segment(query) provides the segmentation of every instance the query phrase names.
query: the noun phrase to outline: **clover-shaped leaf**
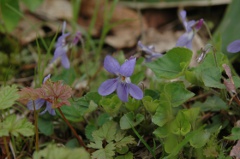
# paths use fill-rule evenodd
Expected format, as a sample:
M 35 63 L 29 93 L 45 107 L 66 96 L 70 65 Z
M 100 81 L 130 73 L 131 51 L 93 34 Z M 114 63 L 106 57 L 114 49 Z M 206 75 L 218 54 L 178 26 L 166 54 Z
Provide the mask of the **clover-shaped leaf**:
M 177 47 L 168 51 L 165 55 L 158 59 L 152 62 L 146 64 L 155 74 L 157 77 L 162 78 L 171 79 L 176 78 L 182 75 L 188 66 L 190 62 L 192 55 L 192 54 L 191 50 L 185 48 Z
M 139 124 L 144 120 L 144 116 L 141 114 L 136 114 L 136 117 L 135 114 L 132 112 L 128 112 L 130 113 L 124 114 L 125 115 L 121 117 L 120 121 L 120 125 L 121 129 L 129 129 L 133 127 L 134 127 Z

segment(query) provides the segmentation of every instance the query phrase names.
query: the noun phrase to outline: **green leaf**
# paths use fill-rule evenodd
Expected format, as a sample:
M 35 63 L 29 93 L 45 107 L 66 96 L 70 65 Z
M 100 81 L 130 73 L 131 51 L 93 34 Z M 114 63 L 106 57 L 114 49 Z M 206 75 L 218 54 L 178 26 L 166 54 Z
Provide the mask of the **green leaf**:
M 177 82 L 173 83 L 169 83 L 164 86 L 164 89 L 161 94 L 161 98 L 162 96 L 163 98 L 171 103 L 172 107 L 176 107 L 182 104 L 190 98 L 194 96 L 194 93 L 191 92 L 187 90 L 182 82 Z
M 128 102 L 125 103 L 125 107 L 130 111 L 134 111 L 138 109 L 140 105 L 141 101 L 139 100 L 137 100 L 133 98 L 129 98 Z
M 10 107 L 14 104 L 15 100 L 16 100 L 20 97 L 19 96 L 17 92 L 17 86 L 15 85 L 11 85 L 13 86 L 6 86 L 1 88 L 0 91 L 0 110 L 6 109 Z
M 49 144 L 47 147 L 42 150 L 38 151 L 35 151 L 33 155 L 33 159 L 67 159 L 90 159 L 90 154 L 83 148 L 75 148 L 71 149 L 64 147 L 59 147 L 54 144 Z
M 117 147 L 115 151 L 119 154 L 126 154 L 129 150 L 128 146 L 123 146 L 125 147 L 118 148 Z
M 116 116 L 119 111 L 120 108 L 122 104 L 121 100 L 119 99 L 117 95 L 115 95 L 110 98 L 104 98 L 100 101 L 100 105 L 102 105 L 102 106 L 106 112 L 112 116 Z
M 75 138 L 71 139 L 65 144 L 66 147 L 71 148 L 75 148 L 79 147 L 79 143 L 77 139 Z
M 221 82 L 221 78 L 222 76 L 221 71 L 222 70 L 216 67 L 210 67 L 202 70 L 203 74 L 202 75 L 202 79 L 204 83 L 205 86 L 210 87 L 224 89 L 225 87 Z
M 131 82 L 137 84 L 142 81 L 145 77 L 145 73 L 142 69 L 141 71 L 131 76 Z
M 106 148 L 102 148 L 92 153 L 92 158 L 97 159 L 113 159 L 114 154 L 115 156 L 115 150 L 114 152 L 115 148 L 115 144 L 111 142 L 104 147 Z
M 198 107 L 193 107 L 193 108 L 181 110 L 182 112 L 185 116 L 187 120 L 191 123 L 195 122 L 196 120 L 199 116 L 198 116 L 200 112 L 200 108 Z
M 143 104 L 147 111 L 151 113 L 152 114 L 154 114 L 155 113 L 158 106 L 159 106 L 160 102 L 159 100 L 153 100 L 152 97 L 148 96 L 144 96 L 142 100 Z
M 203 111 L 213 111 L 213 112 L 217 111 L 224 110 L 228 109 L 228 106 L 220 97 L 216 96 L 209 96 L 204 103 L 198 102 L 194 103 L 193 106 L 194 107 L 198 107 Z
M 216 52 L 214 57 L 214 55 L 213 52 L 209 52 L 206 56 L 203 62 L 201 63 L 197 66 L 186 71 L 185 76 L 187 80 L 191 83 L 201 87 L 205 85 L 205 86 L 209 87 L 220 88 L 224 88 L 224 86 L 220 81 L 221 77 L 221 73 L 223 69 L 222 66 L 222 64 L 227 64 L 229 63 L 227 57 L 223 54 L 220 52 Z M 217 63 L 215 62 L 215 58 L 216 56 Z
M 85 134 L 88 140 L 89 138 L 90 141 L 94 141 L 93 136 L 92 138 L 92 134 L 96 129 L 97 131 L 97 127 L 93 124 L 88 124 L 85 128 Z
M 34 9 L 36 9 L 40 6 L 43 1 L 44 0 L 33 0 L 35 1 L 29 0 L 22 0 L 22 1 L 32 12 L 36 10 Z
M 172 141 L 170 142 L 171 144 L 169 144 L 168 149 L 170 153 L 170 155 L 165 158 L 172 158 L 172 157 L 177 155 L 185 145 L 189 142 L 191 138 L 197 134 L 198 132 L 202 130 L 202 127 L 198 129 L 188 133 L 183 140 L 178 143 L 176 142 L 177 140 L 176 135 L 175 138 L 171 136 L 168 137 L 168 140 Z M 175 142 L 173 141 L 174 139 L 175 141 Z M 174 144 L 176 145 L 173 145 Z M 172 145 L 172 148 L 171 146 Z
M 240 78 L 238 76 L 234 76 L 232 77 L 236 88 L 240 88 Z
M 67 119 L 73 122 L 78 122 L 83 120 L 83 116 L 87 113 L 89 113 L 97 109 L 98 105 L 97 106 L 96 101 L 98 104 L 98 96 L 96 96 L 96 99 L 92 100 L 92 96 L 96 95 L 95 92 L 91 92 L 85 95 L 85 96 L 78 99 L 70 100 L 71 106 L 67 106 L 61 107 L 61 111 L 62 110 L 64 114 Z M 57 113 L 60 117 L 60 114 L 57 110 Z
M 224 137 L 229 140 L 239 140 L 240 138 L 240 127 L 233 127 L 231 131 L 231 135 L 227 137 Z
M 114 159 L 133 159 L 133 154 L 130 152 L 129 152 L 127 154 L 120 156 L 118 156 Z
M 4 121 L 1 123 L 0 124 L 0 137 L 3 136 L 9 136 L 11 134 L 17 137 L 20 134 L 24 136 L 30 136 L 34 135 L 34 126 L 25 118 L 19 119 L 18 120 L 16 115 L 13 115 L 6 117 Z
M 73 101 L 69 101 L 71 102 L 71 106 L 63 106 L 60 108 L 62 111 L 64 115 L 69 121 L 74 122 L 79 122 L 83 120 L 83 118 L 79 110 L 78 109 L 78 105 L 75 104 L 77 103 Z M 56 111 L 57 115 L 61 117 L 61 115 L 57 109 Z
M 162 78 L 171 79 L 176 78 L 182 75 L 188 66 L 190 62 L 192 56 L 192 52 L 189 49 L 177 47 L 170 50 L 162 57 L 152 62 L 146 64 L 155 74 L 157 77 Z
M 190 123 L 183 112 L 181 111 L 179 111 L 177 115 L 176 119 L 171 122 L 171 132 L 174 134 L 185 136 L 189 131 L 190 133 L 191 128 L 191 124 Z
M 191 84 L 202 87 L 204 86 L 204 84 L 201 77 L 200 78 L 201 73 L 198 73 L 201 71 L 199 71 L 195 68 L 191 68 L 185 72 L 185 76 L 186 80 L 190 82 Z
M 116 142 L 116 148 L 121 148 L 125 147 L 129 144 L 136 144 L 135 139 L 131 136 L 127 136 L 125 137 L 120 140 L 115 140 Z
M 11 32 L 17 25 L 22 15 L 21 14 L 19 7 L 19 1 L 17 0 L 0 0 L 0 10 L 2 14 L 1 15 L 4 22 L 5 27 L 8 32 Z
M 111 121 L 110 121 L 106 123 L 101 127 L 101 128 L 93 132 L 92 135 L 94 139 L 94 141 L 100 140 L 103 141 L 101 140 L 106 140 L 109 144 L 109 142 L 114 140 L 115 139 L 115 135 L 117 131 L 117 124 L 115 122 Z
M 164 138 L 168 136 L 170 134 L 169 127 L 167 124 L 161 127 L 159 127 L 155 130 L 154 130 L 153 134 L 160 138 Z
M 69 85 L 72 85 L 76 78 L 76 74 L 77 74 L 74 68 L 70 68 L 68 69 L 63 69 L 61 73 L 53 76 L 52 78 L 51 76 L 51 80 L 55 81 L 59 81 L 60 80 L 65 81 L 63 82 Z
M 206 69 L 210 67 L 217 67 L 222 68 L 223 63 L 224 64 L 228 64 L 229 62 L 227 57 L 221 52 L 215 52 L 215 56 L 213 52 L 208 52 L 204 60 L 198 67 L 202 70 Z M 216 58 L 217 64 L 215 61 Z
M 129 129 L 136 126 L 141 123 L 144 119 L 144 116 L 142 114 L 138 114 L 135 116 L 136 115 L 132 112 L 128 112 L 130 113 L 124 114 L 125 115 L 121 117 L 120 122 L 120 128 L 124 130 L 125 129 Z
M 207 131 L 202 130 L 202 131 L 197 132 L 190 140 L 190 145 L 195 148 L 200 148 L 204 146 L 208 141 L 210 136 L 210 133 Z
M 225 15 L 219 26 L 214 34 L 214 39 L 216 39 L 219 34 L 222 36 L 222 43 L 221 48 L 222 46 L 222 52 L 227 53 L 226 47 L 233 41 L 239 39 L 240 39 L 240 34 L 236 34 L 239 32 L 240 25 L 240 21 L 236 20 L 238 16 L 239 14 L 240 16 L 240 11 L 238 6 L 240 6 L 240 1 L 238 0 L 233 0 L 228 7 Z M 236 57 L 236 54 L 228 54 L 229 57 L 233 57 L 235 55 Z
M 84 96 L 87 101 L 93 101 L 97 104 L 99 104 L 100 101 L 102 97 L 101 94 L 100 96 L 98 92 L 89 92 Z
M 160 100 L 160 104 L 156 111 L 156 112 L 152 118 L 152 122 L 157 125 L 160 126 L 162 126 L 173 119 L 172 110 L 170 103 L 166 101 L 162 100 Z
M 51 136 L 49 135 L 53 134 L 54 128 L 52 121 L 44 119 L 44 118 L 39 117 L 38 120 L 38 128 L 40 131 L 42 133 L 47 136 Z
M 155 90 L 150 89 L 146 89 L 144 92 L 145 97 L 146 96 L 149 96 L 153 98 L 153 100 L 159 99 L 160 97 L 160 93 Z
M 102 149 L 103 148 L 103 144 L 101 140 L 97 140 L 95 141 L 93 142 L 95 143 L 92 142 L 89 144 L 87 146 L 94 149 Z
M 178 139 L 176 135 L 172 134 L 170 134 L 166 139 L 164 143 L 164 148 L 165 152 L 170 153 L 172 153 L 174 149 L 172 148 L 175 147 L 177 144 L 178 146 Z
M 97 119 L 97 125 L 100 126 L 101 126 L 105 123 L 110 120 L 111 116 L 110 115 L 106 113 L 102 113 L 102 115 L 101 113 Z

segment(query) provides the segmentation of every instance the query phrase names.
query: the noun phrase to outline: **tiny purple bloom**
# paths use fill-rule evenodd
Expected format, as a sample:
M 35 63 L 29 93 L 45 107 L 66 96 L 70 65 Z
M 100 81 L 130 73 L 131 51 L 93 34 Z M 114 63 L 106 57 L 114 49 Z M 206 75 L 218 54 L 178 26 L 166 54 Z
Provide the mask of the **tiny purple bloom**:
M 192 49 L 192 41 L 196 32 L 200 30 L 204 22 L 204 21 L 205 20 L 201 19 L 197 21 L 193 20 L 189 21 L 187 21 L 186 16 L 186 11 L 184 10 L 183 9 L 180 13 L 180 17 L 184 27 L 186 31 L 182 36 L 180 36 L 176 44 L 176 46 L 180 46 L 184 47 L 184 46 L 190 49 Z
M 164 55 L 155 51 L 155 47 L 151 45 L 149 46 L 147 46 L 143 45 L 141 41 L 138 41 L 138 45 L 141 49 L 143 51 L 146 53 L 146 61 L 149 62 L 153 60 L 154 58 L 158 58 Z
M 130 77 L 132 74 L 133 73 L 136 61 L 136 58 L 133 58 L 133 57 L 128 60 L 126 60 L 120 67 L 120 65 L 117 60 L 112 57 L 108 55 L 108 56 L 105 57 L 104 64 L 104 68 L 109 72 L 118 76 L 117 78 L 107 80 L 101 84 L 98 90 L 98 93 L 103 96 L 104 96 L 108 95 L 112 93 L 116 90 L 119 98 L 124 102 L 127 102 L 129 94 L 134 98 L 139 100 L 143 98 L 143 93 L 141 89 L 136 85 L 131 83 Z
M 53 62 L 60 57 L 61 58 L 61 62 L 64 68 L 68 69 L 69 67 L 70 69 L 70 63 L 67 54 L 68 50 L 74 45 L 75 45 L 80 41 L 81 37 L 81 33 L 79 32 L 78 32 L 73 36 L 72 37 L 70 33 L 65 33 L 66 23 L 64 20 L 62 30 L 62 34 L 57 40 L 57 42 L 55 46 L 56 48 L 54 52 L 54 56 L 51 62 Z
M 52 115 L 56 115 L 54 108 L 53 110 L 51 105 L 51 103 L 45 100 L 40 98 L 40 99 L 35 100 L 34 102 L 35 106 L 35 110 L 37 110 L 41 108 L 44 104 L 46 101 L 46 109 L 42 112 L 39 114 L 43 114 L 47 111 L 50 112 L 48 113 Z M 34 110 L 34 107 L 33 102 L 31 99 L 27 104 L 28 109 L 30 110 Z M 48 75 L 44 78 L 43 83 L 45 83 L 45 81 L 49 79 L 51 75 L 50 74 Z
M 236 53 L 240 51 L 240 40 L 236 40 L 234 41 L 228 45 L 227 50 L 229 53 Z

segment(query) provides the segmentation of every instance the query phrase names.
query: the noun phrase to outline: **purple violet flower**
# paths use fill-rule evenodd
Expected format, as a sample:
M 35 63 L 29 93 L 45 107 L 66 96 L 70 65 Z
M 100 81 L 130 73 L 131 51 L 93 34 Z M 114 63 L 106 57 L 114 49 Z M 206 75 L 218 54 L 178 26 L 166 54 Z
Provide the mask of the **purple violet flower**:
M 186 31 L 182 36 L 180 36 L 177 42 L 176 46 L 180 46 L 184 47 L 184 46 L 190 49 L 192 49 L 192 41 L 196 32 L 200 30 L 203 24 L 204 20 L 202 19 L 201 19 L 197 21 L 193 20 L 189 21 L 187 21 L 186 16 L 186 11 L 184 10 L 183 9 L 180 13 L 180 17 L 184 27 Z
M 103 96 L 105 96 L 113 93 L 116 89 L 118 97 L 124 102 L 127 102 L 128 100 L 128 96 L 129 94 L 134 98 L 139 100 L 143 98 L 143 93 L 141 89 L 136 85 L 131 83 L 130 77 L 132 74 L 133 73 L 136 61 L 136 58 L 132 57 L 128 60 L 126 60 L 120 67 L 120 65 L 117 60 L 113 58 L 114 57 L 108 55 L 108 56 L 105 57 L 104 62 L 104 68 L 109 72 L 118 76 L 117 78 L 107 80 L 101 84 L 98 90 L 98 93 Z
M 149 62 L 156 58 L 158 58 L 163 56 L 164 55 L 155 51 L 155 47 L 153 45 L 147 46 L 143 45 L 141 41 L 138 41 L 138 45 L 141 49 L 143 51 L 146 53 L 146 62 Z
M 66 22 L 64 20 L 62 30 L 62 34 L 57 40 L 57 42 L 55 46 L 56 48 L 54 52 L 54 56 L 51 62 L 53 62 L 60 57 L 61 58 L 61 62 L 64 68 L 68 69 L 69 67 L 70 69 L 70 63 L 67 54 L 68 50 L 74 45 L 75 45 L 80 41 L 81 37 L 81 33 L 79 32 L 78 32 L 73 36 L 70 35 L 70 33 L 65 33 L 66 26 Z
M 230 53 L 236 53 L 240 51 L 240 40 L 236 40 L 234 41 L 227 46 L 227 51 Z
M 43 114 L 47 112 L 46 111 L 48 111 L 48 113 L 52 115 L 56 115 L 56 113 L 54 109 L 52 109 L 52 104 L 49 102 L 45 100 L 40 98 L 41 99 L 38 99 L 34 101 L 35 105 L 35 110 L 37 110 L 41 108 L 44 104 L 46 101 L 46 109 L 39 114 Z M 27 104 L 28 109 L 30 110 L 34 110 L 34 107 L 33 102 L 31 99 Z M 44 78 L 43 83 L 49 79 L 51 75 L 50 74 L 48 75 Z

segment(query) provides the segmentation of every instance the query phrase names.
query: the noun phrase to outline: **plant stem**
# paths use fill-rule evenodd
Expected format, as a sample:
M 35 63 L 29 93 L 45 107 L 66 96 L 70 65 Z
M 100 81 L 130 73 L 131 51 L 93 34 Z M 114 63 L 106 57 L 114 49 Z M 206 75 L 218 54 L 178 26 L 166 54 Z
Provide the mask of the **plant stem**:
M 3 138 L 4 144 L 7 154 L 7 159 L 10 159 L 10 155 L 11 157 L 10 152 L 7 141 L 7 137 L 5 135 Z
M 204 23 L 203 23 L 207 31 L 210 38 L 210 42 L 211 40 L 212 42 L 213 47 L 214 45 L 213 37 L 210 30 L 208 26 L 205 22 L 204 20 Z M 216 55 L 216 51 L 214 47 L 212 49 L 214 57 L 214 62 L 215 60 L 216 67 L 218 67 L 217 59 Z
M 87 150 L 88 150 L 85 144 L 81 138 L 80 138 L 75 130 L 70 123 L 66 118 L 60 108 L 58 108 L 59 111 L 63 119 L 67 124 L 71 130 L 73 134 L 74 134 L 78 141 L 80 145 L 84 147 L 86 151 Z
M 34 118 L 35 132 L 36 136 L 35 134 L 35 143 L 36 151 L 39 151 L 39 140 L 38 125 L 38 112 L 36 111 L 35 102 L 36 101 L 31 101 L 33 102 L 34 110 Z

